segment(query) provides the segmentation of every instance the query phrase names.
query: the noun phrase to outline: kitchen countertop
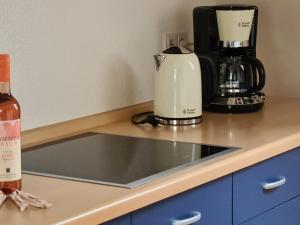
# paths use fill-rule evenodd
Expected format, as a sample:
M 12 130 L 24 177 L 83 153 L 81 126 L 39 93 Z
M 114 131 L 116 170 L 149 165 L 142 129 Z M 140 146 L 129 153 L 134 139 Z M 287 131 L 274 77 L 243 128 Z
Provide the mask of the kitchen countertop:
M 99 224 L 163 199 L 213 180 L 287 151 L 296 147 L 300 146 L 300 99 L 275 97 L 269 97 L 263 110 L 257 113 L 241 114 L 228 114 L 204 113 L 204 120 L 200 125 L 181 127 L 161 127 L 155 128 L 145 125 L 140 127 L 132 125 L 128 119 L 107 124 L 90 130 L 95 132 L 160 139 L 241 147 L 241 149 L 213 159 L 164 177 L 134 189 L 129 189 L 50 178 L 27 175 L 23 175 L 23 190 L 39 196 L 48 200 L 54 205 L 51 209 L 44 210 L 31 208 L 21 214 L 10 200 L 2 206 L 0 212 L 0 221 L 5 221 L 5 225 L 60 224 Z

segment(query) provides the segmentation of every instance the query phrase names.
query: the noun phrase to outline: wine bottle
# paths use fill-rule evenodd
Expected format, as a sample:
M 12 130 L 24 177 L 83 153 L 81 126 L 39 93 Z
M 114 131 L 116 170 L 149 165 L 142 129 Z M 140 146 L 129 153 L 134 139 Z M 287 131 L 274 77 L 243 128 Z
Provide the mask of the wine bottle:
M 6 194 L 10 194 L 15 191 L 21 189 L 21 154 L 20 131 L 20 107 L 16 99 L 11 95 L 10 86 L 10 58 L 8 54 L 0 54 L 0 190 Z

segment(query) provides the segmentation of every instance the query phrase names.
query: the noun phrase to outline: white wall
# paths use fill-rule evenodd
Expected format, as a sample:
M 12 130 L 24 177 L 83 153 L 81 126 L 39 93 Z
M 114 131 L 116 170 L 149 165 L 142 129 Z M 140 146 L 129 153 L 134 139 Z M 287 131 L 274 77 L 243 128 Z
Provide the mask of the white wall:
M 190 0 L 93 0 L 0 0 L 0 52 L 7 52 L 11 54 L 12 68 L 12 83 L 13 93 L 20 103 L 22 108 L 23 130 L 84 116 L 153 99 L 153 74 L 154 68 L 152 54 L 160 52 L 162 43 L 161 32 L 180 30 L 192 30 L 192 9 L 199 1 Z M 201 4 L 213 3 L 213 1 L 201 1 Z
M 23 130 L 63 121 L 113 109 L 153 99 L 153 76 L 154 68 L 152 55 L 161 51 L 161 33 L 166 31 L 185 30 L 192 31 L 192 10 L 193 6 L 228 2 L 257 4 L 260 8 L 260 20 L 258 50 L 258 55 L 265 64 L 267 71 L 267 84 L 266 91 L 268 95 L 300 96 L 298 85 L 300 81 L 298 57 L 300 49 L 298 39 L 300 28 L 297 24 L 299 19 L 300 3 L 295 0 L 281 1 L 263 0 L 236 1 L 220 0 L 119 0 L 0 0 L 0 52 L 7 52 L 11 54 L 12 62 L 12 84 L 13 92 L 20 102 L 22 108 Z
M 266 92 L 271 95 L 277 96 L 300 97 L 300 41 L 300 28 L 299 24 L 300 18 L 300 1 L 296 0 L 277 1 L 267 0 L 261 1 L 257 0 L 256 3 L 260 7 L 261 15 L 260 22 L 259 55 L 263 61 L 267 70 L 267 81 Z

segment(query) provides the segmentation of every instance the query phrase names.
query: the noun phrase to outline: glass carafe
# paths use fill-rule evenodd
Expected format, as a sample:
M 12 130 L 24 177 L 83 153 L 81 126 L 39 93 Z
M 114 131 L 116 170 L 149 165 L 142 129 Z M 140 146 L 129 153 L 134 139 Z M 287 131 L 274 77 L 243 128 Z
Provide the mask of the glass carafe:
M 242 95 L 248 93 L 260 91 L 263 87 L 265 83 L 265 72 L 262 63 L 257 59 L 252 57 L 240 56 L 229 56 L 224 58 L 220 61 L 218 78 L 219 82 L 218 89 L 218 95 L 225 96 L 229 96 Z

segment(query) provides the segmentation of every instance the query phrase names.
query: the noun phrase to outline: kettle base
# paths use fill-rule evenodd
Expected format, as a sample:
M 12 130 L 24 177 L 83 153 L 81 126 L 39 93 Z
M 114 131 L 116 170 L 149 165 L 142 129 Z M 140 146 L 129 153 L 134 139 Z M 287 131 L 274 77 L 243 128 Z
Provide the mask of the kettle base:
M 202 120 L 202 116 L 198 116 L 200 117 L 186 118 L 171 118 L 159 117 L 160 124 L 163 125 L 179 126 L 186 125 L 194 125 L 200 123 Z

